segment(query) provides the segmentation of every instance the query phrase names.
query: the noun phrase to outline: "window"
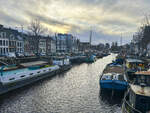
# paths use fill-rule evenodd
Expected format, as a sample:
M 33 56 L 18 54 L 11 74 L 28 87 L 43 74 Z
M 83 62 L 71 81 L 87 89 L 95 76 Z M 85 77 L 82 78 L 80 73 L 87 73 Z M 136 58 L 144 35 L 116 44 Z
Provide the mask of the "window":
M 6 46 L 8 46 L 8 41 L 6 41 Z
M 2 40 L 0 40 L 0 46 L 2 46 Z
M 3 38 L 6 38 L 6 32 L 3 32 Z
M 2 38 L 2 31 L 0 34 L 0 38 Z
M 9 46 L 11 46 L 11 41 L 9 41 Z
M 141 76 L 141 82 L 144 83 L 145 83 L 145 79 L 146 81 L 145 76 Z
M 5 46 L 5 40 L 3 40 L 3 46 Z
M 8 48 L 6 48 L 6 52 L 8 53 Z
M 5 48 L 3 48 L 3 51 L 5 55 L 6 50 L 5 52 Z
M 11 41 L 11 46 L 14 46 L 14 41 Z
M 2 54 L 2 48 L 0 48 L 0 54 Z

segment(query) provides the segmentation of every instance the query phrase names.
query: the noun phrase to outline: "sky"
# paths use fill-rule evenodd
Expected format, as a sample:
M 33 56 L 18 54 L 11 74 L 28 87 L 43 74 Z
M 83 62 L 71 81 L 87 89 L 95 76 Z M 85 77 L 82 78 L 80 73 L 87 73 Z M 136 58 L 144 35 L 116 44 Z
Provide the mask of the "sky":
M 0 0 L 1 7 L 0 12 L 0 24 L 3 24 L 4 26 L 11 27 L 21 29 L 20 26 L 23 25 L 25 31 L 30 26 L 30 22 L 35 19 L 40 20 L 41 24 L 49 30 L 47 31 L 50 35 L 54 35 L 54 33 L 68 33 L 72 34 L 78 38 L 82 41 L 89 41 L 90 31 L 92 29 L 92 44 L 105 43 L 110 43 L 116 40 L 119 44 L 122 34 L 122 43 L 129 43 L 133 35 L 138 29 L 145 21 L 144 18 L 146 14 L 149 18 L 150 6 L 150 0 Z

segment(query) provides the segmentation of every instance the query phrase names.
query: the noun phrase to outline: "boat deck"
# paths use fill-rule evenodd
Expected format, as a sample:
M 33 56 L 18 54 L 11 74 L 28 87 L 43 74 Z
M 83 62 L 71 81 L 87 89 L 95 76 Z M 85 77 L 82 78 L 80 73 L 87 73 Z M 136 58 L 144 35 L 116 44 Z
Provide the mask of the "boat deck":
M 118 66 L 106 66 L 106 67 L 103 72 L 103 74 L 108 73 L 119 73 L 117 74 L 121 73 L 120 74 L 124 73 L 124 70 L 122 66 L 120 66 L 116 65 Z
M 18 69 L 18 66 L 12 66 L 10 67 L 6 67 L 2 70 L 7 71 L 14 70 Z

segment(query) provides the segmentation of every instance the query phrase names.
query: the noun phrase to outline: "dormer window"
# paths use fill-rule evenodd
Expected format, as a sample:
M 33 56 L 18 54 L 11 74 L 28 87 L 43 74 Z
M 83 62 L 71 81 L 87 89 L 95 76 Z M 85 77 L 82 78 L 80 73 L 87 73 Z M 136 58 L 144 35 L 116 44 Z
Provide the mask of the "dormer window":
M 14 40 L 15 38 L 13 34 L 11 34 L 10 37 L 11 40 Z
M 3 38 L 6 38 L 6 32 L 3 32 Z
M 1 32 L 0 34 L 0 38 L 6 38 L 6 32 Z

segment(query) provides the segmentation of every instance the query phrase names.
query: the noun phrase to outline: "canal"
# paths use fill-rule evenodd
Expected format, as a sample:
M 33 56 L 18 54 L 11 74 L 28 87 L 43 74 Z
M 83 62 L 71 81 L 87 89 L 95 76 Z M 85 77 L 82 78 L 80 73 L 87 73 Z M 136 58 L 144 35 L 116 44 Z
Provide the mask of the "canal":
M 115 57 L 115 55 L 111 55 L 106 57 L 105 57 L 96 61 L 95 63 L 89 64 L 84 63 L 79 65 L 73 66 L 73 68 L 63 74 L 53 77 L 45 79 L 33 84 L 16 90 L 8 93 L 0 97 L 0 113 L 120 113 L 121 111 L 120 105 L 121 101 L 117 102 L 113 100 L 101 99 L 99 92 L 100 88 L 99 87 L 99 77 L 106 65 L 107 64 L 111 62 Z

